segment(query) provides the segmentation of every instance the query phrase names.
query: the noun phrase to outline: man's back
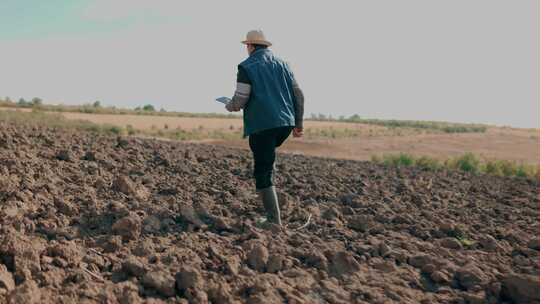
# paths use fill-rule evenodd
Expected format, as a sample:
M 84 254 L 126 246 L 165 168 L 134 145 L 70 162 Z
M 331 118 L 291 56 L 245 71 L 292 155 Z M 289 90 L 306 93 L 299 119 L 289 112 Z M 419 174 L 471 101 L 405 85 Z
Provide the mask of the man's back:
M 268 129 L 286 126 L 295 126 L 295 104 L 293 88 L 294 77 L 286 63 L 282 60 L 273 55 L 271 51 L 267 49 L 258 49 L 248 58 L 240 64 L 239 68 L 245 72 L 251 86 L 251 92 L 249 100 L 244 109 L 244 120 L 245 126 L 244 135 L 248 135 Z

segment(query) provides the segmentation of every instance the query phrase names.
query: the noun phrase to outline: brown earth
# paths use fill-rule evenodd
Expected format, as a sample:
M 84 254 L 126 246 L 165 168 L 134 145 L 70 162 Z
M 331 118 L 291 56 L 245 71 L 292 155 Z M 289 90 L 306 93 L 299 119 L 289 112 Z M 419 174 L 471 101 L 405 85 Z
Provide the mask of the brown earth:
M 434 133 L 428 134 L 412 133 L 405 136 L 389 135 L 362 135 L 352 138 L 326 139 L 298 139 L 290 140 L 281 148 L 283 152 L 313 156 L 355 160 L 369 160 L 376 155 L 406 153 L 417 156 L 428 156 L 440 160 L 445 160 L 449 158 L 460 156 L 468 152 L 474 153 L 487 160 L 507 160 L 536 165 L 540 164 L 540 130 L 532 130 L 508 129 L 491 127 L 484 133 L 462 133 L 456 134 Z M 239 139 L 237 140 L 215 140 L 210 142 L 217 145 L 249 149 L 247 141 Z
M 540 165 L 540 129 L 521 129 L 505 127 L 489 127 L 486 133 L 468 133 L 450 134 L 402 128 L 392 129 L 380 126 L 355 123 L 312 121 L 305 121 L 306 130 L 311 130 L 312 134 L 307 138 L 290 140 L 282 147 L 282 152 L 340 159 L 361 160 L 370 160 L 374 155 L 393 154 L 403 152 L 418 156 L 427 156 L 441 160 L 462 155 L 467 152 L 471 152 L 489 160 L 508 160 L 535 165 Z M 168 130 L 176 129 L 233 132 L 238 133 L 242 128 L 242 119 L 171 117 L 140 115 L 120 115 L 76 113 L 58 113 L 69 119 L 90 121 L 95 123 L 116 125 L 124 128 L 129 125 L 136 129 L 143 130 L 164 130 L 166 125 Z M 203 140 L 202 142 L 223 146 L 247 149 L 248 145 L 246 141 L 239 138 L 235 140 Z M 338 138 L 331 138 L 327 136 L 317 136 L 322 130 L 337 130 Z M 339 137 L 339 131 L 347 130 L 357 135 L 353 137 Z M 11 110 L 8 108 L 0 108 L 0 110 Z M 16 109 L 20 111 L 30 109 Z
M 261 212 L 261 206 L 254 197 L 250 155 L 245 151 L 208 145 L 110 137 L 0 124 L 0 303 L 442 303 L 540 303 L 540 180 L 478 176 L 454 172 L 431 172 L 414 169 L 392 169 L 365 162 L 312 158 L 284 154 L 279 156 L 276 183 L 279 189 L 286 228 L 259 229 L 255 223 Z M 311 225 L 295 231 L 305 220 L 309 213 L 313 215 Z

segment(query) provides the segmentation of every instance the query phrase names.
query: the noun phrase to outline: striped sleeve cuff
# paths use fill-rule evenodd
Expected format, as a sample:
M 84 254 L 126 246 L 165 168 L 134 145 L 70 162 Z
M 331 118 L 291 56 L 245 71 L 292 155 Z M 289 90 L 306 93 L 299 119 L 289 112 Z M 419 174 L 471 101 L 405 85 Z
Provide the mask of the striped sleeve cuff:
M 227 109 L 230 111 L 239 111 L 244 108 L 247 103 L 248 102 L 251 91 L 251 85 L 244 83 L 237 82 L 237 88 L 231 102 L 227 105 Z

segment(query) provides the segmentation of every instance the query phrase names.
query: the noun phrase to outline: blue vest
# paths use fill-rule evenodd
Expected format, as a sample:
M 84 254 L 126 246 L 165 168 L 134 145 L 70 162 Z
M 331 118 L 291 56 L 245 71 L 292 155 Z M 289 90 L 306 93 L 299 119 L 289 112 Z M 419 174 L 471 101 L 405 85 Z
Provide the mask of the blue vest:
M 272 52 L 268 49 L 259 49 L 254 52 L 244 61 L 240 65 L 246 72 L 251 82 L 251 92 L 249 100 L 246 105 L 243 112 L 244 124 L 244 137 L 261 131 L 274 128 L 288 126 L 295 126 L 295 117 L 294 96 L 292 84 L 293 82 L 293 75 L 285 62 L 274 56 Z

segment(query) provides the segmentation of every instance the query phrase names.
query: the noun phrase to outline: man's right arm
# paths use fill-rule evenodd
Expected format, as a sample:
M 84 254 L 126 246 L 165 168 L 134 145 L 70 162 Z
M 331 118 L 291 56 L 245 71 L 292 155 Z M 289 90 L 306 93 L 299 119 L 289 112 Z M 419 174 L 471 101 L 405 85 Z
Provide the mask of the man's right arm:
M 244 109 L 249 100 L 250 95 L 251 91 L 251 81 L 250 81 L 246 71 L 240 66 L 238 66 L 237 81 L 237 87 L 234 95 L 231 101 L 226 105 L 226 109 L 230 112 L 236 112 Z

